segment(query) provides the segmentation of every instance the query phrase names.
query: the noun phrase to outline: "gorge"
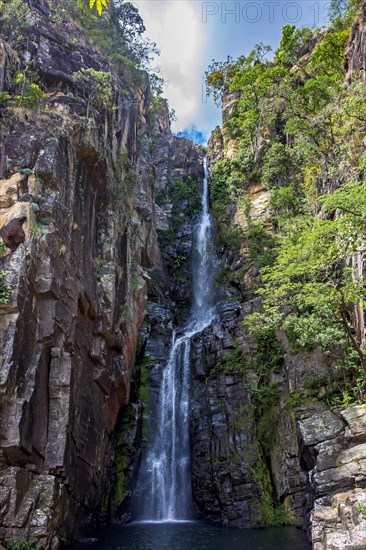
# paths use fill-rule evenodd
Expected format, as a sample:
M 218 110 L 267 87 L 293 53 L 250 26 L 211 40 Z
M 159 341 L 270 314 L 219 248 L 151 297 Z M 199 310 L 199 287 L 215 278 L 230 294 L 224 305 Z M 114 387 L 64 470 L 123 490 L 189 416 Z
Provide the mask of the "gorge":
M 213 261 L 212 224 L 209 212 L 207 159 L 204 157 L 204 171 L 202 201 L 202 209 L 198 226 L 194 229 L 193 248 L 192 284 L 193 294 L 193 307 L 182 336 L 178 336 L 173 329 L 167 366 L 164 369 L 160 383 L 159 396 L 149 429 L 152 441 L 140 468 L 140 478 L 149 480 L 140 482 L 143 489 L 137 492 L 135 509 L 138 518 L 163 521 L 172 520 L 177 521 L 191 518 L 191 485 L 189 432 L 190 402 L 190 354 L 191 340 L 211 324 L 214 316 Z
M 207 150 L 171 132 L 168 105 L 139 61 L 145 51 L 137 30 L 127 40 L 119 35 L 120 3 L 110 5 L 101 18 L 80 1 L 11 0 L 1 3 L 0 20 L 0 312 L 0 544 L 9 550 L 53 549 L 85 539 L 99 526 L 109 525 L 92 548 L 117 547 L 122 544 L 145 548 L 223 548 L 307 549 L 306 534 L 314 550 L 359 550 L 366 547 L 366 444 L 364 288 L 366 113 L 365 58 L 366 4 L 356 1 L 324 31 L 285 26 L 280 45 L 270 58 L 263 44 L 236 60 L 212 64 L 207 73 L 207 87 L 222 106 L 223 124 L 212 132 Z

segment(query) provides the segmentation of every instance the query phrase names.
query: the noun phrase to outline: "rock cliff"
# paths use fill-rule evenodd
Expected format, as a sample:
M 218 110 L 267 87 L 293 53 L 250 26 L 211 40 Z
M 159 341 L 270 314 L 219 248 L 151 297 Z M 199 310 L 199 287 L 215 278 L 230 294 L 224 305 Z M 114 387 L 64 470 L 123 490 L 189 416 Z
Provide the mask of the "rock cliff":
M 193 485 L 197 502 L 203 514 L 220 517 L 227 524 L 240 526 L 286 522 L 301 526 L 307 530 L 315 550 L 366 548 L 364 531 L 366 478 L 364 445 L 365 437 L 365 405 L 333 402 L 327 397 L 329 388 L 341 376 L 336 360 L 319 345 L 296 349 L 282 329 L 272 336 L 267 332 L 267 343 L 250 335 L 246 317 L 261 310 L 261 299 L 254 295 L 260 284 L 260 261 L 269 266 L 273 239 L 291 206 L 282 207 L 277 218 L 273 195 L 290 183 L 285 178 L 277 184 L 263 178 L 267 153 L 274 142 L 284 144 L 275 146 L 293 148 L 297 139 L 283 133 L 283 120 L 292 111 L 280 110 L 282 120 L 271 121 L 272 127 L 258 127 L 249 152 L 248 137 L 240 126 L 248 123 L 240 118 L 240 93 L 236 91 L 223 94 L 223 128 L 217 127 L 209 140 L 209 159 L 214 175 L 211 179 L 211 193 L 224 203 L 220 210 L 213 199 L 221 256 L 220 292 L 226 298 L 226 311 L 231 312 L 229 334 L 222 326 L 207 333 L 197 347 L 197 356 L 204 358 L 205 369 L 197 362 L 194 387 L 196 398 L 192 421 L 193 453 Z M 347 87 L 363 78 L 365 19 L 364 4 L 351 29 L 344 58 Z M 322 175 L 320 192 L 331 194 L 352 172 L 348 166 L 333 182 L 330 176 Z M 349 314 L 352 333 L 363 343 L 363 322 L 357 311 Z M 305 65 L 316 44 L 310 41 L 304 58 L 304 48 L 300 51 L 292 72 Z M 281 162 L 271 157 L 272 178 Z M 271 101 L 270 92 L 263 103 L 262 117 Z M 326 218 L 319 208 L 315 216 Z M 354 379 L 348 387 L 358 383 Z M 256 497 L 261 494 L 261 505 Z
M 173 327 L 182 326 L 189 310 L 193 230 L 200 207 L 203 152 L 188 140 L 171 135 L 167 105 L 152 93 L 146 73 L 123 64 L 118 68 L 87 40 L 81 25 L 69 18 L 60 5 L 34 0 L 24 8 L 22 36 L 14 35 L 14 28 L 3 23 L 0 38 L 0 99 L 1 105 L 0 180 L 0 232 L 4 244 L 0 249 L 0 433 L 0 540 L 33 536 L 42 547 L 56 549 L 110 518 L 129 520 L 138 467 L 149 440 L 163 367 L 167 360 Z M 217 225 L 216 241 L 218 258 L 217 319 L 191 342 L 192 383 L 190 427 L 192 450 L 192 488 L 196 516 L 217 519 L 227 526 L 244 527 L 292 523 L 307 529 L 316 550 L 364 548 L 366 469 L 366 406 L 347 403 L 348 396 L 336 405 L 327 399 L 329 387 L 341 379 L 334 357 L 318 345 L 295 350 L 284 329 L 255 339 L 245 319 L 261 310 L 261 300 L 255 294 L 260 284 L 260 256 L 271 257 L 276 227 L 271 187 L 260 178 L 264 159 L 271 144 L 292 146 L 291 137 L 284 134 L 282 118 L 254 133 L 250 155 L 242 153 L 239 131 L 227 131 L 242 95 L 238 90 L 223 97 L 224 128 L 216 128 L 209 142 L 210 168 L 229 161 L 246 173 L 239 183 L 247 194 L 226 198 L 223 210 L 219 212 L 211 180 L 212 205 Z M 345 58 L 348 86 L 364 67 L 364 12 L 353 25 Z M 365 333 L 361 307 L 356 315 L 350 312 L 351 335 Z M 331 192 L 336 186 L 330 176 L 321 173 L 319 186 Z M 301 50 L 306 57 L 322 39 L 318 37 Z M 280 189 L 288 173 L 277 175 Z M 306 180 L 314 183 L 315 169 Z M 341 370 L 347 384 L 349 374 Z
M 2 300 L 0 305 L 1 379 L 0 538 L 4 539 L 34 536 L 43 547 L 52 548 L 76 538 L 110 513 L 108 472 L 113 469 L 117 433 L 129 401 L 136 354 L 140 348 L 139 331 L 144 318 L 147 293 L 154 285 L 153 280 L 168 278 L 158 243 L 157 231 L 169 227 L 169 204 L 165 211 L 155 203 L 157 194 L 176 178 L 201 178 L 202 160 L 200 150 L 187 140 L 173 137 L 169 128 L 167 105 L 160 103 L 156 110 L 146 74 L 136 71 L 136 82 L 107 61 L 87 39 L 80 27 L 55 5 L 44 2 L 32 2 L 26 9 L 26 21 L 20 39 L 14 40 L 14 29 L 3 24 L 0 42 L 2 99 L 0 185 L 0 224 L 5 230 L 7 222 L 23 224 L 24 234 L 17 237 L 12 250 L 2 246 L 0 259 Z M 43 94 L 36 106 L 20 104 L 13 93 L 14 72 L 25 65 L 32 68 L 32 74 Z M 75 74 L 87 70 L 109 75 L 111 105 L 93 102 L 87 85 L 76 82 Z M 116 495 L 114 505 L 120 504 L 124 495 Z

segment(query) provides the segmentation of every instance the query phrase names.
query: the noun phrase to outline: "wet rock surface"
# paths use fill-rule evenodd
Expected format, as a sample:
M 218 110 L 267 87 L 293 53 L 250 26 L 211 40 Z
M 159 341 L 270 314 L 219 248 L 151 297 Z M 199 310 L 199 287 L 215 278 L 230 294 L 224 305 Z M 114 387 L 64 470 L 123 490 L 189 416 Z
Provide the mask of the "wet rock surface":
M 255 434 L 255 424 L 250 395 L 246 388 L 247 377 L 236 373 L 228 374 L 214 371 L 217 364 L 232 353 L 235 343 L 239 340 L 246 351 L 250 355 L 251 341 L 248 335 L 243 336 L 241 327 L 242 313 L 240 302 L 235 301 L 218 303 L 218 319 L 192 341 L 192 363 L 193 377 L 191 397 L 192 489 L 198 515 L 218 519 L 225 525 L 236 527 L 250 527 L 261 523 L 261 489 L 258 479 L 261 454 Z

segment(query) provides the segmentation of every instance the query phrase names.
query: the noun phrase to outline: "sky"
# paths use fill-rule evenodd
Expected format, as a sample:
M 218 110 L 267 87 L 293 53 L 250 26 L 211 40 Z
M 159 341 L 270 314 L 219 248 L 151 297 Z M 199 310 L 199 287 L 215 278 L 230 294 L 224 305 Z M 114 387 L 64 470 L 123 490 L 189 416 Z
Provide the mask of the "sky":
M 323 0 L 300 0 L 296 1 L 278 0 L 207 1 L 203 0 L 134 0 L 133 4 L 137 5 L 146 27 L 146 36 L 156 43 L 161 55 L 154 60 L 151 66 L 159 68 L 160 75 L 165 79 L 164 96 L 168 98 L 170 109 L 174 109 L 177 117 L 171 129 L 179 135 L 186 135 L 197 143 L 205 144 L 215 126 L 221 124 L 221 112 L 214 104 L 212 99 L 205 96 L 204 73 L 212 60 L 223 61 L 230 55 L 235 58 L 248 53 L 255 44 L 262 42 L 276 49 L 280 40 L 282 27 L 288 23 L 300 26 L 307 25 L 311 27 L 324 25 L 330 2 Z

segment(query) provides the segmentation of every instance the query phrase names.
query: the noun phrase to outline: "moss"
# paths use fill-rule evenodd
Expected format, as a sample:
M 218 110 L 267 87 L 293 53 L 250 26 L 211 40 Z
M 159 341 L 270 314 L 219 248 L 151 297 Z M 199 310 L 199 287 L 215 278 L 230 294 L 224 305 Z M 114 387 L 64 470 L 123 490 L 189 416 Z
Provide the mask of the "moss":
M 355 503 L 354 510 L 355 510 L 357 514 L 361 514 L 364 521 L 365 520 L 366 522 L 366 505 L 361 503 L 357 503 L 356 505 Z
M 173 246 L 175 243 L 176 237 L 174 232 L 171 227 L 171 229 L 167 230 L 168 231 L 158 229 L 157 232 L 160 245 L 163 249 L 169 246 Z
M 10 299 L 10 295 L 11 293 L 6 281 L 6 275 L 5 271 L 0 270 L 0 304 L 5 304 L 9 303 Z
M 28 539 L 21 538 L 23 539 L 15 540 L 7 539 L 4 543 L 6 549 L 9 550 L 41 550 L 41 546 L 37 545 L 36 542 L 34 538 Z
M 251 364 L 248 360 L 244 355 L 242 350 L 238 344 L 234 342 L 233 351 L 221 361 L 215 364 L 214 368 L 211 368 L 208 374 L 207 379 L 214 379 L 220 374 L 242 374 L 250 368 L 251 368 Z
M 31 233 L 32 236 L 34 237 L 38 237 L 45 234 L 46 232 L 46 224 L 41 224 L 39 220 L 38 219 L 36 225 L 32 228 Z
M 146 364 L 142 364 L 140 367 L 140 379 L 139 388 L 138 392 L 139 398 L 144 404 L 144 407 L 149 407 L 149 393 L 147 387 L 148 382 L 149 378 L 149 372 L 148 368 Z
M 138 383 L 138 394 L 139 400 L 143 402 L 145 409 L 149 408 L 150 402 L 150 398 L 148 390 L 149 376 L 149 368 L 157 363 L 157 360 L 148 353 L 145 350 L 144 354 L 138 365 L 139 370 Z M 146 322 L 149 327 L 148 320 Z
M 270 476 L 262 451 L 258 443 L 255 462 L 250 466 L 250 472 L 253 480 L 258 486 L 260 493 L 260 499 L 255 499 L 255 504 L 258 511 L 258 516 L 251 526 L 259 526 L 263 527 L 272 526 L 278 526 L 288 523 L 288 518 L 284 505 L 279 505 L 275 504 Z
M 171 275 L 175 282 L 179 284 L 183 284 L 187 282 L 187 273 L 186 273 L 188 266 L 189 257 L 184 254 L 178 254 L 175 258 L 168 252 L 163 252 L 163 257 L 166 265 Z
M 175 283 L 184 284 L 189 277 L 188 268 L 189 256 L 178 252 L 179 247 L 179 240 L 177 240 L 177 234 L 185 223 L 191 222 L 193 217 L 199 213 L 201 209 L 201 192 L 200 187 L 196 181 L 189 177 L 187 180 L 176 179 L 168 184 L 166 188 L 160 190 L 157 195 L 156 200 L 157 204 L 161 206 L 168 203 L 172 205 L 172 213 L 169 230 L 158 230 L 158 237 L 164 261 L 168 271 Z M 171 248 L 174 248 L 177 252 L 173 253 Z
M 327 385 L 329 382 L 328 377 L 323 375 L 317 374 L 312 374 L 307 377 L 304 384 L 304 388 L 311 391 L 311 392 L 315 391 L 317 396 L 320 388 Z
M 257 374 L 264 377 L 268 377 L 272 373 L 279 373 L 283 365 L 283 360 L 284 356 L 282 348 L 276 337 L 274 330 L 268 329 L 263 329 L 262 331 L 257 333 L 256 336 L 257 350 L 255 356 L 255 362 Z
M 219 231 L 216 236 L 216 244 L 234 252 L 235 253 L 239 252 L 241 245 L 243 241 L 243 235 L 241 230 L 237 227 L 230 227 L 225 223 L 223 228 L 222 224 Z
M 179 230 L 182 222 L 181 212 L 191 219 L 195 215 L 199 213 L 201 209 L 201 192 L 200 187 L 196 181 L 191 178 L 187 178 L 184 182 L 182 179 L 177 178 L 169 183 L 167 187 L 159 191 L 155 200 L 160 207 L 167 203 L 172 203 L 172 228 L 174 233 Z
M 156 203 L 158 206 L 162 206 L 167 203 L 169 202 L 169 197 L 168 192 L 166 188 L 163 188 L 158 191 L 158 192 L 155 199 Z
M 248 464 L 252 482 L 256 484 L 259 492 L 260 496 L 252 501 L 253 507 L 252 514 L 253 518 L 252 523 L 252 527 L 262 527 L 283 525 L 289 522 L 284 505 L 279 506 L 275 501 L 270 475 L 263 451 L 262 445 L 259 439 L 255 439 L 254 443 L 248 439 L 244 455 L 235 450 L 233 458 L 239 465 L 244 461 Z M 235 435 L 235 432 L 241 432 L 250 433 L 253 429 L 253 408 L 249 405 L 243 405 L 237 409 L 234 419 L 233 425 L 230 431 L 231 435 Z M 273 422 L 272 424 L 272 438 L 273 436 Z
M 128 472 L 131 462 L 131 457 L 134 451 L 133 444 L 127 436 L 131 428 L 136 421 L 135 410 L 132 406 L 128 406 L 124 411 L 121 419 L 119 428 L 115 435 L 113 447 L 114 447 L 113 482 L 110 488 L 110 496 L 107 495 L 101 507 L 101 513 L 105 514 L 108 506 L 108 502 L 110 502 L 111 511 L 113 516 L 116 516 L 118 510 L 129 495 L 128 485 L 129 481 Z
M 152 357 L 145 351 L 144 355 L 141 360 L 138 366 L 139 371 L 138 378 L 138 398 L 143 405 L 143 409 L 144 413 L 142 421 L 142 438 L 145 442 L 149 440 L 149 434 L 147 418 L 149 414 L 151 406 L 151 398 L 149 390 L 150 368 L 158 361 Z
M 112 509 L 114 509 L 120 505 L 124 500 L 128 494 L 126 488 L 126 479 L 125 472 L 128 465 L 126 456 L 120 454 L 116 454 L 115 459 L 115 472 L 116 476 L 115 481 L 111 504 L 112 504 Z
M 117 182 L 117 202 L 125 204 L 129 207 L 130 211 L 133 206 L 132 201 L 133 193 L 136 186 L 138 175 L 130 160 L 127 148 L 124 148 L 118 158 L 114 166 Z
M 258 439 L 262 450 L 268 458 L 274 442 L 274 432 L 277 427 L 279 416 L 279 390 L 274 386 L 267 383 L 266 384 L 262 384 L 255 388 L 248 387 L 252 400 L 256 422 Z

